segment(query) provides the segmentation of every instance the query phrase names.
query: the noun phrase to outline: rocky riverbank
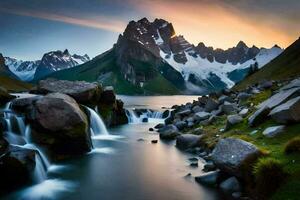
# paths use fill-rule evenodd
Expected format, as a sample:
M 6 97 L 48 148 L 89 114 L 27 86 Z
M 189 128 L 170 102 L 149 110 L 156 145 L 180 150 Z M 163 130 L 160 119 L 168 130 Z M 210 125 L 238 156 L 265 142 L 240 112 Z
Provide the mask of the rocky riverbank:
M 90 124 L 90 113 L 85 106 L 95 109 L 104 119 L 108 126 L 112 126 L 127 123 L 127 119 L 122 101 L 117 99 L 112 87 L 104 88 L 97 84 L 78 81 L 74 82 L 49 79 L 38 82 L 38 86 L 30 92 L 35 94 L 28 97 L 20 98 L 10 95 L 6 91 L 1 89 L 0 97 L 2 105 L 6 104 L 9 105 L 0 112 L 0 176 L 2 177 L 0 181 L 1 193 L 10 191 L 21 186 L 32 182 L 33 172 L 37 165 L 37 155 L 41 156 L 39 151 L 34 145 L 41 146 L 52 160 L 60 160 L 84 154 L 92 150 L 92 146 Z M 29 125 L 25 130 L 19 130 L 15 131 L 15 129 L 24 129 L 25 123 Z M 10 140 L 17 141 L 17 144 L 10 144 Z M 30 136 L 28 135 L 29 131 L 30 128 Z M 44 163 L 41 165 L 48 165 Z
M 248 198 L 255 199 L 296 199 L 300 186 L 300 141 L 299 136 L 300 132 L 300 79 L 278 82 L 266 81 L 259 85 L 255 85 L 242 91 L 225 90 L 198 98 L 198 100 L 184 105 L 174 105 L 170 117 L 165 121 L 166 125 L 160 124 L 155 127 L 162 140 L 176 140 L 176 147 L 195 154 L 195 162 L 200 157 L 207 161 L 203 169 L 204 174 L 194 178 L 197 182 L 219 188 L 233 198 L 240 199 Z

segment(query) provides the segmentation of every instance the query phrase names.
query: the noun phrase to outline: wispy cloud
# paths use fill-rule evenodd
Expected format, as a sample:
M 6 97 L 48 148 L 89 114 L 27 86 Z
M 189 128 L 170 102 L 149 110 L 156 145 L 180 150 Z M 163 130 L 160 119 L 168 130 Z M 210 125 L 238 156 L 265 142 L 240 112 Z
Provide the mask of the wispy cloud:
M 16 15 L 32 17 L 42 19 L 61 22 L 71 24 L 93 28 L 105 30 L 120 33 L 123 31 L 126 26 L 126 23 L 120 20 L 114 20 L 105 16 L 96 16 L 97 19 L 93 19 L 93 20 L 89 19 L 81 18 L 66 16 L 54 13 L 41 12 L 33 10 L 14 9 L 8 8 L 0 8 L 0 12 L 3 12 Z

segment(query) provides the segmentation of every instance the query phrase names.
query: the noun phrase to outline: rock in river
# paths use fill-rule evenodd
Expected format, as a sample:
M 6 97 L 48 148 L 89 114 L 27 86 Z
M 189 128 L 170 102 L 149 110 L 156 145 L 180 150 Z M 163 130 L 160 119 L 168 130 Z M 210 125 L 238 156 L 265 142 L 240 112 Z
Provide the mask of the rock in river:
M 198 145 L 200 141 L 201 137 L 201 136 L 194 135 L 190 134 L 183 134 L 185 135 L 181 135 L 176 138 L 176 146 L 180 149 L 186 149 L 194 147 Z

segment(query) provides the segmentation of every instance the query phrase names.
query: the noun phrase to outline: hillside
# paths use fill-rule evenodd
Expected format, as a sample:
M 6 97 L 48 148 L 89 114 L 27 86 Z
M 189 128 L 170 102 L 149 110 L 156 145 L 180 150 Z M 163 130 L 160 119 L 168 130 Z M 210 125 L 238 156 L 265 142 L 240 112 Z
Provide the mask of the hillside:
M 33 86 L 33 85 L 11 78 L 6 76 L 0 75 L 0 87 L 3 87 L 7 89 L 8 91 L 13 92 L 21 92 L 30 90 Z
M 276 58 L 266 65 L 261 69 L 257 72 L 246 78 L 235 86 L 234 89 L 242 89 L 259 82 L 265 80 L 282 80 L 300 76 L 300 38 L 297 40 L 292 44 L 281 54 Z

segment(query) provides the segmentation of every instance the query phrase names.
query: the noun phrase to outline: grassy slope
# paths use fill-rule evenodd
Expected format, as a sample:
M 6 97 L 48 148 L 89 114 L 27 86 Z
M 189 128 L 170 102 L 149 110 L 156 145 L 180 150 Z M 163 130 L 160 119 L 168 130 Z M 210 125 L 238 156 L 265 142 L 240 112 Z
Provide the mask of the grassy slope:
M 152 69 L 152 73 L 156 74 L 156 77 L 148 82 L 143 89 L 132 84 L 124 79 L 120 72 L 120 68 L 116 65 L 115 58 L 113 52 L 108 52 L 100 56 L 85 64 L 69 69 L 60 71 L 50 75 L 49 77 L 66 80 L 82 80 L 92 82 L 97 81 L 99 75 L 110 72 L 112 72 L 110 76 L 101 82 L 105 86 L 112 85 L 118 94 L 127 94 L 131 95 L 138 94 L 178 94 L 180 91 L 167 80 L 158 72 Z M 147 65 L 140 65 L 141 70 L 147 70 Z
M 235 89 L 240 90 L 238 89 L 243 89 L 250 85 L 252 85 L 256 83 L 258 83 L 263 80 L 282 80 L 286 79 L 300 76 L 300 39 L 299 39 L 291 45 L 280 55 L 268 64 L 263 67 L 262 69 L 250 76 L 245 79 L 241 82 L 237 84 L 234 88 Z
M 273 138 L 266 138 L 262 133 L 266 128 L 276 124 L 271 119 L 267 119 L 263 124 L 256 128 L 252 128 L 248 126 L 247 118 L 255 111 L 255 109 L 252 109 L 248 116 L 242 123 L 236 125 L 229 130 L 222 134 L 219 130 L 225 127 L 226 123 L 226 117 L 223 116 L 218 118 L 212 125 L 200 127 L 205 131 L 204 143 L 208 148 L 212 149 L 216 143 L 220 138 L 233 137 L 239 138 L 245 140 L 254 144 L 264 151 L 268 152 L 268 156 L 276 159 L 280 161 L 284 166 L 284 170 L 289 173 L 288 179 L 277 192 L 273 195 L 272 199 L 276 200 L 287 199 L 291 200 L 295 200 L 299 198 L 300 190 L 300 154 L 294 154 L 286 155 L 284 152 L 284 147 L 287 142 L 291 139 L 295 137 L 300 135 L 300 124 L 291 125 L 287 128 L 285 132 Z M 257 105 L 264 100 L 271 96 L 271 91 L 268 90 L 261 93 L 251 97 L 250 101 L 244 102 L 247 104 L 254 103 L 254 105 Z M 250 134 L 255 130 L 259 131 L 254 134 Z
M 33 86 L 33 85 L 14 79 L 4 76 L 0 75 L 0 87 L 3 87 L 7 89 L 8 91 L 13 92 L 19 92 L 26 91 L 30 90 Z

